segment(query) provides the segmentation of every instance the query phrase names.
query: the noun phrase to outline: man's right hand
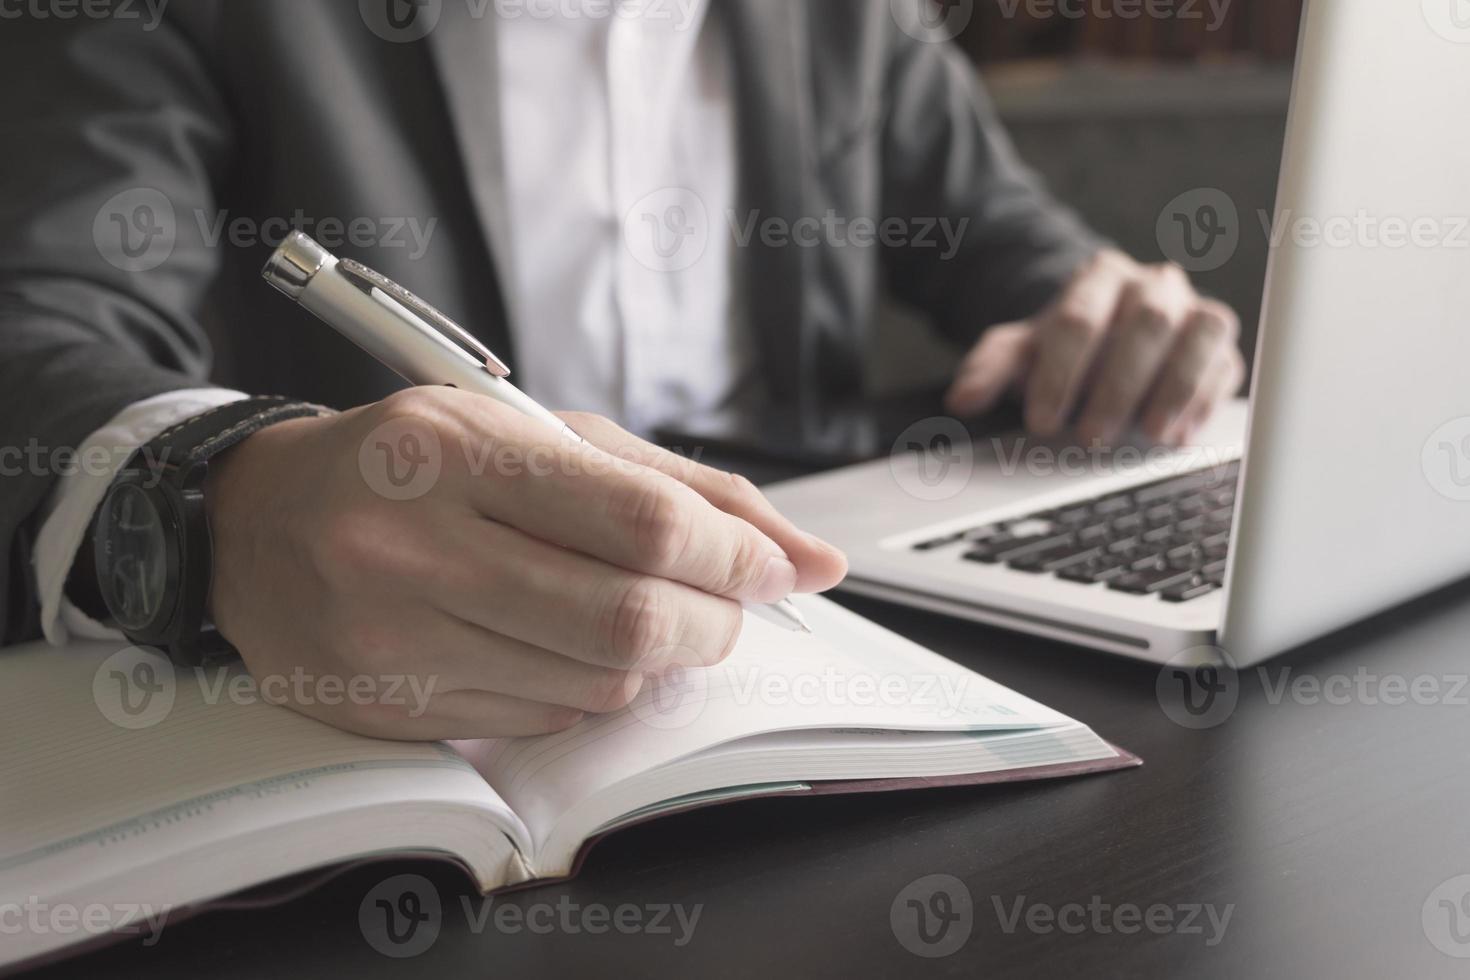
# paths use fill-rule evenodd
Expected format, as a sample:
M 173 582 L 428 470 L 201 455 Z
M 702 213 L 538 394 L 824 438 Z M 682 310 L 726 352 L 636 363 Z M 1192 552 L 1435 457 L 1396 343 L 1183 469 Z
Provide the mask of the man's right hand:
M 390 678 L 413 677 L 433 694 L 423 705 L 398 697 L 295 697 L 301 685 L 276 685 L 291 707 L 345 729 L 388 738 L 431 739 L 543 734 L 628 704 L 647 679 L 674 664 L 715 664 L 729 654 L 742 630 L 741 601 L 764 602 L 833 587 L 847 571 L 842 553 L 792 527 L 749 482 L 667 453 L 594 416 L 565 416 L 590 443 L 581 447 L 491 399 L 447 388 L 417 388 L 342 415 L 282 423 L 249 438 L 213 463 L 205 491 L 215 549 L 211 616 L 255 677 L 339 678 L 342 691 L 385 692 Z

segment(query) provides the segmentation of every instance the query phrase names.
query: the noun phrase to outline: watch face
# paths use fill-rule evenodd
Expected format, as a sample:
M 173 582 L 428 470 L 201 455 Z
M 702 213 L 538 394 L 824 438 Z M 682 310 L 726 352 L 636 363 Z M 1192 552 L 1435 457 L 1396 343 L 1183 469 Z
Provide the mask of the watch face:
M 147 492 L 135 485 L 121 484 L 110 491 L 100 511 L 97 534 L 97 564 L 99 585 L 109 610 L 125 632 L 142 630 L 156 619 L 168 593 L 169 537 L 164 515 Z

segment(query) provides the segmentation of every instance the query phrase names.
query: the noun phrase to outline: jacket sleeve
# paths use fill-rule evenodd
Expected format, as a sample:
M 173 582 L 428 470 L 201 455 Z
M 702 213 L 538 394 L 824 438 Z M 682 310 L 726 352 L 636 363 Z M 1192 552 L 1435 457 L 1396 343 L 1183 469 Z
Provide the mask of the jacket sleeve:
M 220 260 L 207 245 L 199 219 L 212 207 L 212 189 L 231 150 L 229 115 L 191 41 L 167 18 L 147 28 L 137 20 L 76 18 L 71 20 L 22 18 L 0 29 L 0 90 L 8 93 L 0 120 L 0 323 L 0 547 L 0 638 L 9 643 L 38 635 L 29 547 L 39 509 L 59 477 L 81 462 L 70 454 L 81 441 L 129 404 L 168 391 L 198 387 L 209 371 L 209 348 L 196 314 Z
M 883 214 L 921 223 L 937 221 L 938 248 L 896 247 L 884 251 L 890 285 L 897 297 L 928 314 L 945 334 L 961 344 L 971 344 L 986 327 L 1027 317 L 1047 304 L 1085 260 L 1105 245 L 1075 214 L 1050 197 L 1038 178 L 1019 159 L 971 63 L 956 46 L 936 37 L 921 41 L 895 28 L 885 100 L 883 186 Z

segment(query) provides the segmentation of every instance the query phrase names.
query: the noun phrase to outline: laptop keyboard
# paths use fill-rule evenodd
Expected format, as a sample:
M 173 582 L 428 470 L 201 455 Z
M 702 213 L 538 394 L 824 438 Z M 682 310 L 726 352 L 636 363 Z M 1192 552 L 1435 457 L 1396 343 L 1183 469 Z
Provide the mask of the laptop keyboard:
M 915 545 L 915 551 L 932 551 L 948 546 L 964 543 L 963 559 L 1088 585 L 1103 584 L 1116 591 L 1181 603 L 1204 597 L 1222 588 L 1240 467 L 1235 463 L 1170 478 L 1124 492 L 957 533 Z

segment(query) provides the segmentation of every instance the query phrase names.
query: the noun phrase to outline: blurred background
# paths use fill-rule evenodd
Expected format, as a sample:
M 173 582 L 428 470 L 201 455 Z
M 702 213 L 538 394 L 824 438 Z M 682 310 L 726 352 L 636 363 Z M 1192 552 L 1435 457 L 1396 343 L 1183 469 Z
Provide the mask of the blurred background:
M 1164 260 L 1157 225 L 1171 202 L 1204 188 L 1222 191 L 1237 205 L 1239 246 L 1222 266 L 1194 273 L 1200 289 L 1232 304 L 1242 316 L 1247 354 L 1252 355 L 1266 265 L 1267 237 L 1261 221 L 1273 211 L 1302 0 L 970 0 L 942 0 L 970 18 L 956 40 L 974 60 L 1024 159 L 1045 178 L 1053 191 L 1123 249 L 1145 261 Z M 917 355 L 913 348 L 914 333 L 898 311 L 875 355 L 874 378 L 879 389 L 906 388 L 943 379 L 955 356 L 937 343 Z M 1170 16 L 1145 16 L 1150 3 Z

